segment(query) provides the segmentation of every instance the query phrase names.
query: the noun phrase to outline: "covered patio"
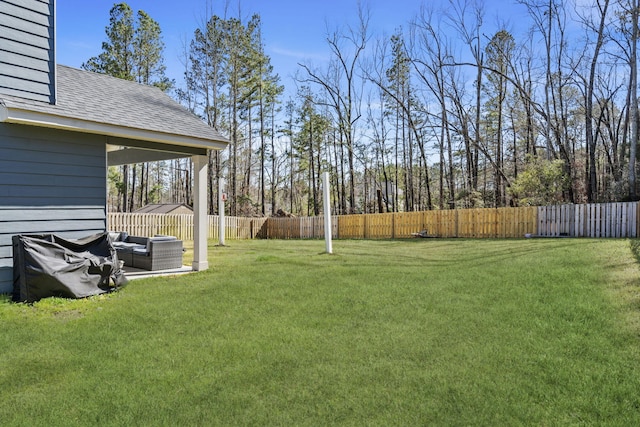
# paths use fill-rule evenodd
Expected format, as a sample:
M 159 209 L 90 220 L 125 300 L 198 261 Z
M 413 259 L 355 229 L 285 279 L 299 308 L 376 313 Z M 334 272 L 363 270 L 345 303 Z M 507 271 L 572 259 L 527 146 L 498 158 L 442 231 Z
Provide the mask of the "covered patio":
M 104 185 L 102 189 L 104 231 L 109 230 L 106 212 L 107 208 L 106 181 L 108 166 L 148 162 L 190 157 L 194 165 L 193 189 L 194 211 L 194 248 L 192 270 L 204 270 L 208 268 L 207 253 L 207 186 L 208 150 L 223 150 L 228 144 L 228 140 L 192 113 L 157 88 L 65 66 L 57 65 L 56 70 L 56 103 L 51 104 L 3 94 L 0 104 L 0 122 L 21 129 L 43 128 L 77 134 L 81 140 L 91 144 L 102 143 L 105 161 L 103 167 Z M 76 236 L 82 230 L 74 230 Z M 71 158 L 69 167 L 73 167 Z

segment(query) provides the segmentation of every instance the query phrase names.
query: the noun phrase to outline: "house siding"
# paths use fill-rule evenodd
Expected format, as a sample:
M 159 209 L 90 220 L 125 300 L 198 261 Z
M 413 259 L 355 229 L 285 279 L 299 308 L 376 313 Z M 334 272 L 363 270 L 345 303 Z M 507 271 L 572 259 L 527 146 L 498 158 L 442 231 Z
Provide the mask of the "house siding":
M 106 230 L 106 144 L 103 136 L 8 124 L 0 124 L 0 293 L 11 292 L 13 273 L 12 236 L 18 234 L 45 233 L 55 233 L 67 238 L 78 238 Z
M 0 0 L 0 93 L 55 104 L 55 61 L 54 0 Z

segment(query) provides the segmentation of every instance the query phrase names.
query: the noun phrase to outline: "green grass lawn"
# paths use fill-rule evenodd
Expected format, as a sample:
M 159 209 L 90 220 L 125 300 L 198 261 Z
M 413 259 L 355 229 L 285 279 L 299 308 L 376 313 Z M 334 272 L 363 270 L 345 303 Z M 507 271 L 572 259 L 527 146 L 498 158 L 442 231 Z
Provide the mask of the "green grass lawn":
M 453 240 L 417 239 L 401 241 L 334 241 L 334 255 L 323 254 L 323 241 L 231 241 L 227 247 L 210 247 L 210 270 L 187 276 L 135 280 L 118 293 L 82 300 L 47 299 L 29 306 L 0 300 L 0 420 L 2 426 L 171 425 L 404 425 L 640 425 L 640 268 L 636 259 L 637 241 L 624 240 L 533 239 L 529 240 Z

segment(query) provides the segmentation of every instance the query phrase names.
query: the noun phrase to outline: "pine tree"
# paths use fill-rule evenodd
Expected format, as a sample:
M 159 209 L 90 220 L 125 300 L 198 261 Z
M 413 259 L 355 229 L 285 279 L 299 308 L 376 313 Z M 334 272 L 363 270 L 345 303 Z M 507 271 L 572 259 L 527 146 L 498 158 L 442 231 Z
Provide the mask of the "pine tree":
M 102 52 L 99 56 L 90 58 L 87 62 L 82 64 L 82 68 L 87 70 L 110 75 L 127 80 L 135 80 L 134 34 L 135 32 L 134 26 L 133 11 L 126 3 L 120 3 L 113 6 L 110 12 L 110 23 L 105 29 L 108 40 L 102 43 Z
M 219 129 L 225 125 L 222 119 L 224 109 L 222 92 L 225 81 L 224 68 L 225 54 L 224 56 L 225 21 L 214 15 L 206 24 L 204 28 L 196 29 L 188 50 L 186 54 L 185 73 L 186 90 L 177 90 L 178 97 L 183 103 L 187 101 L 189 109 L 195 113 L 198 107 L 209 126 Z M 222 160 L 220 150 L 209 150 L 208 184 L 209 213 L 214 214 L 218 205 L 217 198 L 219 182 L 222 177 Z
M 258 207 L 265 214 L 267 142 L 267 137 L 274 134 L 275 122 L 268 128 L 268 117 L 274 110 L 277 98 L 283 90 L 262 45 L 260 15 L 253 15 L 246 23 L 237 18 L 225 19 L 212 15 L 205 30 L 197 28 L 190 46 L 187 69 L 185 73 L 187 88 L 183 98 L 188 99 L 194 110 L 206 117 L 209 125 L 220 129 L 230 136 L 228 165 L 222 162 L 217 152 L 211 156 L 211 169 L 209 192 L 212 202 L 218 178 L 222 177 L 225 168 L 230 196 L 228 205 L 230 215 L 253 214 Z M 259 154 L 259 165 L 254 159 Z
M 164 43 L 161 37 L 161 30 L 159 24 L 143 11 L 139 10 L 137 16 L 137 24 L 134 35 L 134 61 L 136 72 L 137 81 L 143 84 L 156 86 L 165 91 L 169 90 L 173 84 L 165 74 L 166 67 L 163 60 Z
M 123 79 L 137 81 L 144 84 L 157 86 L 164 90 L 168 90 L 172 86 L 172 82 L 165 76 L 165 68 L 163 56 L 164 45 L 159 24 L 142 10 L 137 12 L 137 19 L 134 21 L 133 12 L 129 5 L 125 3 L 120 3 L 113 6 L 110 12 L 110 24 L 104 29 L 108 40 L 102 43 L 102 53 L 82 64 L 82 68 L 91 71 L 106 74 Z
M 81 65 L 83 69 L 145 84 L 157 86 L 163 90 L 169 90 L 173 84 L 165 75 L 165 67 L 163 61 L 164 44 L 161 37 L 161 30 L 159 24 L 143 11 L 138 11 L 135 21 L 133 11 L 127 3 L 117 3 L 110 9 L 109 25 L 104 29 L 108 40 L 102 43 L 102 51 L 97 57 L 93 57 Z M 137 176 L 137 169 L 134 164 L 130 175 L 128 165 L 123 165 L 120 173 L 109 173 L 110 179 L 118 179 L 123 181 L 113 183 L 119 194 L 119 198 L 122 202 L 118 203 L 123 211 L 133 210 L 136 200 L 135 196 Z M 149 176 L 141 176 L 138 198 L 139 203 L 149 199 Z M 150 169 L 143 165 L 141 169 L 142 173 Z M 129 181 L 130 177 L 132 181 L 130 186 Z
M 408 159 L 407 134 L 407 112 L 409 103 L 410 67 L 409 59 L 405 51 L 404 42 L 400 34 L 396 34 L 391 37 L 393 64 L 386 72 L 388 83 L 389 94 L 387 104 L 389 117 L 393 117 L 394 136 L 395 192 L 393 196 L 394 203 L 393 210 L 399 211 L 398 201 L 401 181 L 403 185 L 405 200 L 404 211 L 412 210 L 409 205 L 412 199 L 413 190 L 409 184 L 411 175 L 411 159 Z
M 507 95 L 507 77 L 509 73 L 509 65 L 515 45 L 513 37 L 507 30 L 499 30 L 491 39 L 485 48 L 487 66 L 499 72 L 488 74 L 486 89 L 490 98 L 488 102 L 490 120 L 487 120 L 491 129 L 491 136 L 495 143 L 493 154 L 494 180 L 494 201 L 496 207 L 501 207 L 506 205 L 505 177 L 503 169 L 504 155 L 503 137 L 504 121 L 504 106 Z

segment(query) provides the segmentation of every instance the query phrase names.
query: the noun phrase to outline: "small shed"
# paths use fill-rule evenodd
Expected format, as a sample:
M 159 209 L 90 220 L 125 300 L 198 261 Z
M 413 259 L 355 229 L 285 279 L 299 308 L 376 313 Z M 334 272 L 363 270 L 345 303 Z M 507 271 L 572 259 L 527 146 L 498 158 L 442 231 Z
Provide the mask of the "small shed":
M 175 204 L 166 203 L 162 204 L 148 204 L 134 211 L 134 213 L 142 213 L 165 214 L 193 214 L 193 209 L 189 206 L 183 203 L 181 204 Z
M 0 0 L 0 21 L 2 25 L 2 42 L 0 46 L 0 179 L 0 292 L 11 292 L 13 278 L 12 235 L 54 233 L 66 238 L 77 238 L 108 230 L 107 217 L 107 166 L 189 157 L 194 161 L 194 270 L 207 269 L 207 184 L 208 150 L 223 150 L 228 144 L 228 140 L 159 89 L 104 75 L 55 64 L 55 0 Z

